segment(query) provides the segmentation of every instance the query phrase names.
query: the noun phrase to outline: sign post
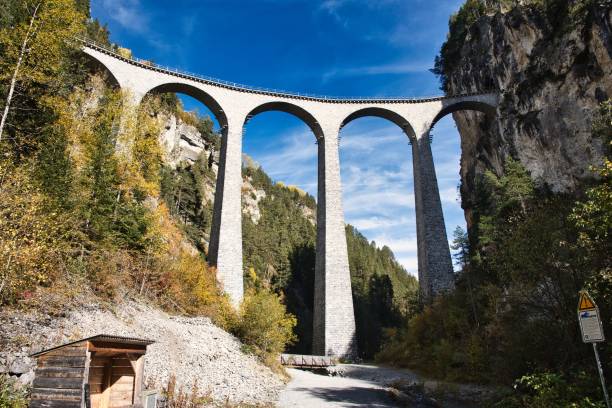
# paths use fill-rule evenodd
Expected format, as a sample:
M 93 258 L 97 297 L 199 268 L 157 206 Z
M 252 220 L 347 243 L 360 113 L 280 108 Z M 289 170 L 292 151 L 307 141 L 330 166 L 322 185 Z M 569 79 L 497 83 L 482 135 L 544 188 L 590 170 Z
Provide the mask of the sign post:
M 578 308 L 578 318 L 582 336 L 584 343 L 592 343 L 599 375 L 607 408 L 611 408 L 603 371 L 600 360 L 597 348 L 597 343 L 605 341 L 605 338 L 598 308 L 594 301 L 585 290 L 580 291 L 580 298 Z

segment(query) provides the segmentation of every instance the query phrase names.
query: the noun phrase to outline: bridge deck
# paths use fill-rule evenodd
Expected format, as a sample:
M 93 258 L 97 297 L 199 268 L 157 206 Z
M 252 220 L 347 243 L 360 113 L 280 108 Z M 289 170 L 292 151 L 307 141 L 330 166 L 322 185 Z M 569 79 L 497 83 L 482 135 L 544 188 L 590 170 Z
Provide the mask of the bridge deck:
M 163 73 L 185 79 L 243 92 L 297 99 L 334 103 L 419 103 L 445 100 L 460 97 L 476 96 L 483 94 L 478 92 L 447 96 L 415 97 L 346 97 L 319 95 L 305 93 L 295 92 L 251 86 L 197 74 L 190 73 L 185 71 L 159 65 L 147 60 L 142 59 L 132 56 L 128 57 L 121 55 L 115 50 L 99 44 L 87 39 L 79 38 L 75 39 L 86 47 L 96 50 L 133 65 L 149 70 Z

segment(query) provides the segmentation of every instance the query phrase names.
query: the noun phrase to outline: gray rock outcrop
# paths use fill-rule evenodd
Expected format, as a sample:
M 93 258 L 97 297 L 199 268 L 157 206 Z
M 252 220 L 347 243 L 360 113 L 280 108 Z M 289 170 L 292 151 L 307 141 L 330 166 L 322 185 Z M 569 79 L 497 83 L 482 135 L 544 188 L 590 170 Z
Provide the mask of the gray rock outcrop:
M 602 101 L 612 97 L 612 22 L 610 1 L 600 1 L 588 17 L 573 16 L 561 23 L 552 21 L 551 16 L 534 6 L 499 7 L 499 11 L 480 18 L 470 28 L 460 50 L 460 61 L 449 68 L 447 93 L 452 94 L 498 90 L 503 92 L 497 118 L 489 121 L 483 114 L 472 111 L 461 111 L 453 114 L 461 136 L 462 156 L 461 161 L 462 201 L 469 227 L 471 223 L 471 211 L 476 199 L 476 180 L 488 169 L 499 175 L 503 174 L 503 164 L 508 157 L 519 159 L 539 186 L 554 192 L 574 192 L 583 180 L 593 176 L 590 167 L 603 161 L 604 151 L 602 141 L 591 137 L 592 119 Z
M 215 150 L 213 144 L 207 142 L 196 127 L 182 121 L 176 116 L 162 113 L 159 118 L 163 124 L 163 130 L 159 137 L 160 144 L 163 149 L 165 164 L 176 167 L 183 162 L 190 164 L 195 163 L 199 156 L 203 154 L 210 167 L 216 175 L 218 168 L 219 152 Z M 265 191 L 255 189 L 248 178 L 244 178 L 242 189 L 242 203 L 243 213 L 248 216 L 256 225 L 262 216 L 258 204 L 266 195 Z M 212 205 L 214 201 L 215 187 L 214 183 L 209 183 L 203 187 L 204 196 Z M 243 167 L 259 168 L 259 165 L 249 156 L 243 153 Z
M 166 163 L 174 167 L 182 161 L 186 161 L 193 164 L 197 159 L 200 153 L 204 150 L 207 161 L 213 152 L 210 146 L 208 146 L 197 128 L 185 123 L 173 115 L 162 115 L 162 119 L 165 124 L 164 128 L 159 138 L 160 143 L 164 150 Z

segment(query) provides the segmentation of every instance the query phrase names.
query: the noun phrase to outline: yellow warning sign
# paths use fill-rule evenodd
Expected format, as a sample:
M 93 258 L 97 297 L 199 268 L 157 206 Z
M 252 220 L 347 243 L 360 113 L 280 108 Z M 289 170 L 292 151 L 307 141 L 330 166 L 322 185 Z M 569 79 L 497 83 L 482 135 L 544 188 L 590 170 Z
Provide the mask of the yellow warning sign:
M 579 311 L 594 309 L 596 308 L 595 302 L 593 300 L 590 296 L 586 291 L 581 291 L 580 294 L 580 298 L 578 308 Z

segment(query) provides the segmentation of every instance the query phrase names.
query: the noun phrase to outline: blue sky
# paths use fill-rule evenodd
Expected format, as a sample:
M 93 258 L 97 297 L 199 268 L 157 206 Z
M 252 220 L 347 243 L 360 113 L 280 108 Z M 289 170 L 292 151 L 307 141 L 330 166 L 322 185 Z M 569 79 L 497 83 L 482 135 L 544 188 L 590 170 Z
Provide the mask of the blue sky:
M 144 0 L 92 0 L 92 15 L 109 25 L 112 40 L 132 50 L 134 55 L 176 68 L 255 86 L 336 96 L 428 96 L 441 94 L 437 78 L 428 71 L 446 35 L 449 16 L 459 8 L 463 0 L 203 0 L 148 1 Z M 416 274 L 416 233 L 410 145 L 406 137 L 397 126 L 380 118 L 362 118 L 351 123 L 342 130 L 340 155 L 344 205 L 346 220 L 379 245 L 388 245 L 410 273 Z M 255 117 L 248 123 L 243 151 L 253 157 L 274 179 L 298 186 L 316 196 L 316 147 L 314 137 L 300 120 L 282 112 L 266 112 Z M 432 146 L 449 239 L 456 225 L 466 225 L 458 199 L 460 146 L 458 133 L 451 118 L 447 116 L 435 126 Z M 196 101 L 184 97 L 185 107 L 205 113 L 209 111 Z

